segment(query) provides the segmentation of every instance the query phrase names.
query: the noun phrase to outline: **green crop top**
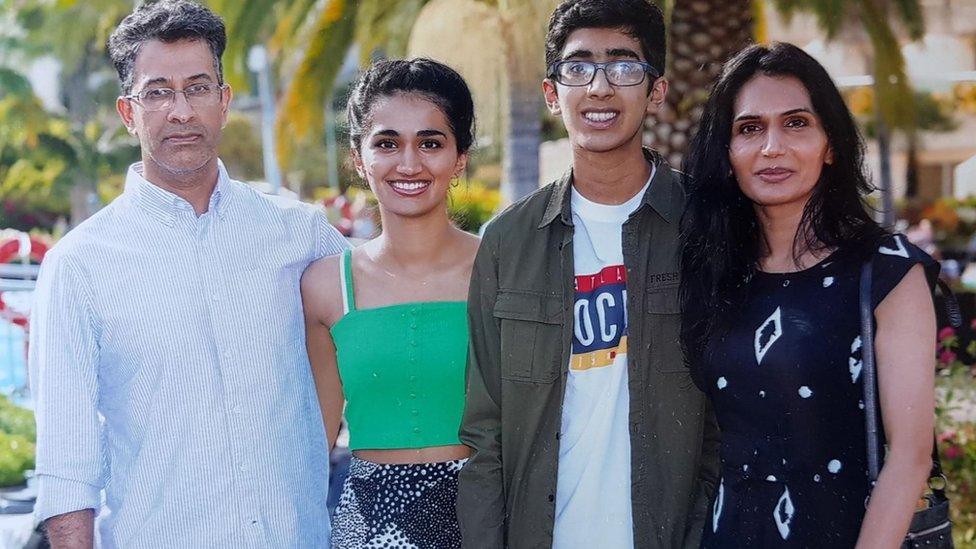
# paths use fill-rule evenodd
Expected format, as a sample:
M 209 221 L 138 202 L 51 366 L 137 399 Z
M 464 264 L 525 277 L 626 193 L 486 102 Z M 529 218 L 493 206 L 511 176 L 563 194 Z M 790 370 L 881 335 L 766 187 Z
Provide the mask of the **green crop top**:
M 399 449 L 461 444 L 458 435 L 464 402 L 464 379 L 468 342 L 466 303 L 462 301 L 416 302 L 359 310 L 355 307 L 350 250 L 346 250 L 341 260 L 341 278 L 345 315 L 330 329 L 336 349 L 338 368 L 346 400 L 345 416 L 348 424 L 350 449 Z

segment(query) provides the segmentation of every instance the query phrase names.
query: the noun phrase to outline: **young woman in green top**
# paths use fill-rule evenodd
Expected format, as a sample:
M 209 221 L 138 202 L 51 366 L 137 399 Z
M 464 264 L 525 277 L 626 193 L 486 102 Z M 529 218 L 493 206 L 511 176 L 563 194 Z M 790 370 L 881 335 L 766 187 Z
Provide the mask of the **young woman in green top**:
M 451 224 L 446 210 L 451 183 L 463 173 L 473 138 L 474 111 L 470 91 L 461 77 L 449 67 L 427 59 L 381 61 L 373 64 L 358 80 L 347 106 L 352 156 L 357 171 L 377 197 L 383 227 L 381 235 L 348 253 L 315 261 L 305 272 L 301 286 L 306 318 L 307 346 L 331 448 L 337 436 L 344 402 L 353 460 L 333 522 L 332 547 L 362 547 L 376 542 L 385 547 L 460 547 L 460 537 L 455 511 L 458 471 L 470 452 L 457 438 L 464 399 L 464 373 L 468 341 L 465 302 L 478 239 Z

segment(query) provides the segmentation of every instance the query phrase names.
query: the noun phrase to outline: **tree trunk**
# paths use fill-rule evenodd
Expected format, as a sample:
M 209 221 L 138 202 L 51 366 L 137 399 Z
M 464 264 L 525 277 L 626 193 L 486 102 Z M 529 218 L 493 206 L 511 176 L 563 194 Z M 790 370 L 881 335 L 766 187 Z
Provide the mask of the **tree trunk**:
M 508 117 L 507 132 L 504 143 L 502 193 L 504 202 L 511 203 L 529 194 L 539 188 L 539 153 L 541 134 L 541 122 L 540 117 L 543 106 L 542 98 L 538 86 L 532 87 L 510 83 L 508 102 Z
M 907 141 L 907 157 L 906 184 L 905 199 L 911 199 L 917 197 L 918 193 L 919 176 L 918 171 L 918 136 L 916 130 L 910 130 L 905 132 Z
M 670 18 L 668 64 L 666 72 L 670 87 L 663 110 L 655 117 L 646 119 L 645 127 L 653 135 L 652 146 L 664 155 L 675 167 L 680 166 L 681 159 L 697 126 L 707 97 L 726 60 L 752 41 L 753 11 L 751 0 L 674 0 Z
M 510 203 L 517 200 L 539 188 L 539 152 L 541 136 L 541 118 L 544 106 L 541 90 L 541 82 L 544 77 L 544 50 L 545 22 L 554 7 L 554 0 L 502 0 L 498 4 L 502 35 L 506 51 L 507 122 L 504 142 L 503 177 L 501 187 L 503 202 Z
M 74 181 L 69 193 L 71 211 L 70 212 L 70 227 L 73 228 L 95 213 L 97 206 L 97 196 L 94 184 L 87 178 L 83 176 L 74 177 Z
M 890 143 L 891 137 L 890 130 L 882 118 L 879 108 L 878 113 L 877 124 L 878 147 L 879 157 L 879 188 L 881 195 L 881 225 L 888 230 L 893 229 L 895 222 L 895 211 L 890 162 L 891 148 Z

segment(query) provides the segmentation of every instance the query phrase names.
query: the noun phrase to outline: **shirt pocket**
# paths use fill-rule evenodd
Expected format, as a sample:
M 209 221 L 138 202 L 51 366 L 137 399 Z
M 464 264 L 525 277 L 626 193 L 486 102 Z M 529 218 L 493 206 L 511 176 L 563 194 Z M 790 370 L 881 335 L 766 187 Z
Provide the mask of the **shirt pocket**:
M 680 345 L 681 318 L 680 314 L 679 285 L 651 288 L 645 292 L 645 307 L 647 318 L 645 326 L 645 341 L 650 341 L 650 360 L 655 369 L 660 372 L 687 372 Z
M 501 378 L 510 381 L 537 383 L 553 383 L 561 372 L 559 366 L 562 355 L 562 342 L 563 320 L 562 301 L 559 297 L 520 292 L 499 291 L 492 314 L 499 321 L 501 356 Z

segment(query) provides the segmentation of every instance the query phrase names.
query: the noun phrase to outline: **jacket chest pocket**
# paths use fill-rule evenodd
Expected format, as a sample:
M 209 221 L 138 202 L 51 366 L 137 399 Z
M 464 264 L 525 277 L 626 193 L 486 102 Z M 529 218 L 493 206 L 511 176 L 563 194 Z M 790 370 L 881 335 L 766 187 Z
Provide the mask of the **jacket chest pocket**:
M 658 372 L 687 372 L 680 344 L 681 319 L 679 297 L 679 285 L 674 285 L 661 288 L 654 288 L 647 291 L 645 297 L 645 308 L 647 319 L 644 332 L 645 340 L 650 342 L 651 362 Z
M 537 383 L 552 383 L 559 376 L 562 353 L 562 339 L 563 323 L 562 300 L 558 297 L 527 293 L 499 291 L 492 315 L 499 320 L 501 356 L 501 378 L 510 381 Z

